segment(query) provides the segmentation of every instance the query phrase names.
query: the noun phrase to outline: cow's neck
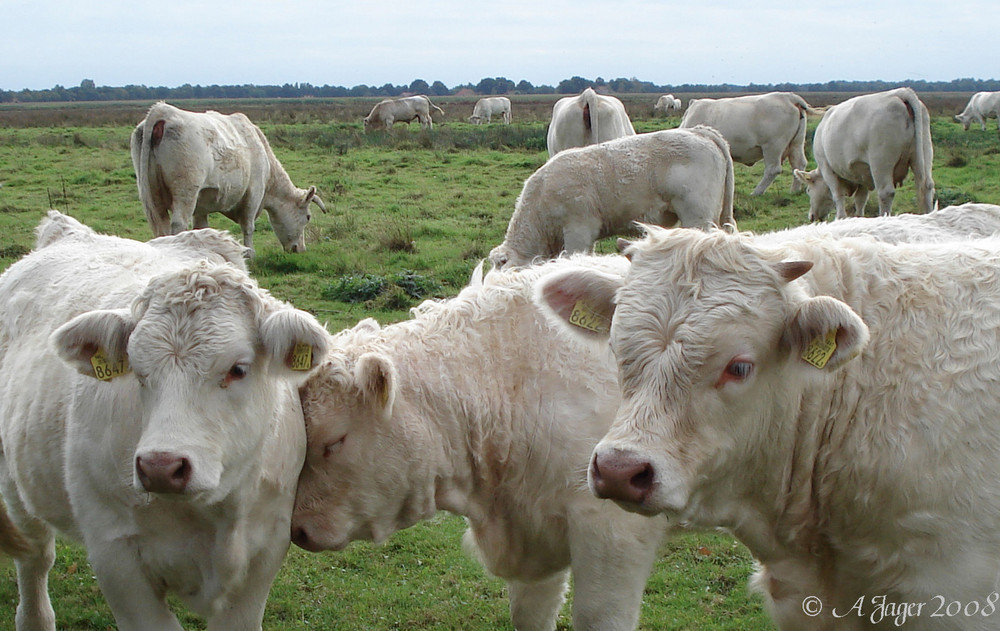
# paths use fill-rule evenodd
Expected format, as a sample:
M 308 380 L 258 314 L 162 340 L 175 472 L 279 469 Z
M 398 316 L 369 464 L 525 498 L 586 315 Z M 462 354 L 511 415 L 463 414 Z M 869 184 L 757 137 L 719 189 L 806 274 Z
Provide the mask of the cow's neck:
M 413 406 L 431 434 L 432 448 L 440 450 L 435 478 L 435 497 L 439 508 L 475 519 L 492 510 L 497 494 L 518 484 L 512 477 L 526 476 L 536 454 L 524 441 L 538 432 L 529 424 L 538 422 L 526 400 L 536 396 L 538 366 L 527 369 L 542 341 L 514 338 L 525 331 L 503 321 L 514 316 L 508 314 L 479 314 L 474 325 L 476 335 L 452 331 L 446 339 L 434 334 L 428 335 L 429 341 L 407 346 L 406 357 L 395 357 L 406 389 L 402 397 Z M 491 366 L 480 365 L 481 359 L 491 349 L 502 349 L 507 358 Z M 447 343 L 447 339 L 458 339 L 483 347 L 462 350 Z M 412 338 L 421 336 L 411 331 Z
M 285 170 L 271 155 L 268 180 L 262 204 L 264 208 L 269 209 L 282 208 L 282 203 L 302 196 L 302 191 L 295 186 Z

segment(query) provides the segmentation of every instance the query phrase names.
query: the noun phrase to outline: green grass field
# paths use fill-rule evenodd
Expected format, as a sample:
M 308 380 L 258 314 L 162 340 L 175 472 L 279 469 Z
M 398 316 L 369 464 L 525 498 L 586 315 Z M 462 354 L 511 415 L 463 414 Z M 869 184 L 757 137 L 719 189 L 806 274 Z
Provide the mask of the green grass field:
M 297 186 L 316 185 L 330 212 L 316 213 L 307 233 L 308 253 L 283 254 L 264 216 L 258 223 L 251 272 L 275 295 L 313 313 L 334 332 L 370 315 L 385 324 L 407 318 L 409 308 L 423 299 L 452 296 L 465 284 L 473 268 L 501 240 L 523 181 L 546 160 L 544 137 L 549 101 L 514 107 L 514 126 L 475 127 L 464 123 L 473 102 L 456 100 L 443 104 L 449 116 L 430 133 L 400 126 L 388 133 L 363 135 L 360 120 L 372 102 L 321 103 L 303 102 L 254 103 L 251 118 L 259 123 Z M 445 514 L 396 535 L 381 547 L 358 542 L 342 553 L 309 554 L 293 548 L 272 590 L 264 625 L 266 629 L 336 629 L 351 630 L 438 629 L 489 630 L 510 628 L 503 583 L 487 574 L 461 550 L 462 519 Z M 151 237 L 138 198 L 128 148 L 129 133 L 145 109 L 135 104 L 108 104 L 100 106 L 0 108 L 0 270 L 30 251 L 35 226 L 49 207 L 66 212 L 100 231 L 142 240 Z M 747 550 L 724 534 L 686 534 L 667 541 L 646 590 L 640 626 L 644 629 L 771 629 L 759 597 L 747 595 L 746 582 L 753 568 Z M 971 201 L 1000 203 L 1000 141 L 994 128 L 964 132 L 948 113 L 951 103 L 931 106 L 935 147 L 934 176 L 942 205 Z M 62 542 L 49 585 L 60 629 L 111 629 L 115 626 L 79 545 Z M 736 164 L 736 216 L 741 230 L 765 231 L 806 222 L 809 198 L 788 193 L 791 177 L 788 168 L 762 197 L 749 197 L 764 168 L 761 163 L 752 168 Z M 13 567 L 0 566 L 0 628 L 12 628 L 17 595 Z M 629 105 L 638 132 L 677 126 L 680 117 L 652 118 L 652 96 L 648 105 Z M 911 177 L 896 193 L 896 213 L 915 210 Z M 237 111 L 238 103 L 178 104 L 183 107 Z M 212 226 L 239 234 L 238 228 L 222 216 L 213 216 Z M 571 628 L 568 605 L 559 619 L 559 629 Z M 205 628 L 197 618 L 184 616 L 186 628 Z M 611 239 L 598 245 L 599 251 L 612 252 Z M 873 195 L 867 212 L 878 209 Z M 381 283 L 382 292 L 364 294 Z

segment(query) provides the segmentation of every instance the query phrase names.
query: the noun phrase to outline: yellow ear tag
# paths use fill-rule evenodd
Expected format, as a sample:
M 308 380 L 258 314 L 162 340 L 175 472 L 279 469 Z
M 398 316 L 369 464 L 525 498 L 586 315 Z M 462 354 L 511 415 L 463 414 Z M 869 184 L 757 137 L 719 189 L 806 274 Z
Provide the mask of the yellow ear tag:
M 570 315 L 569 322 L 575 326 L 597 333 L 607 333 L 610 328 L 610 324 L 609 319 L 593 310 L 588 304 L 582 301 L 577 301 Z
M 312 345 L 300 342 L 296 344 L 292 352 L 291 370 L 299 371 L 309 371 L 312 367 Z
M 836 340 L 837 329 L 833 329 L 827 333 L 825 337 L 821 338 L 815 338 L 811 341 L 802 354 L 802 359 L 817 368 L 822 369 L 828 362 L 837 347 Z
M 102 381 L 109 381 L 114 378 L 125 374 L 129 372 L 129 365 L 126 357 L 124 356 L 117 362 L 109 362 L 103 350 L 99 349 L 91 358 L 91 364 L 94 370 L 94 374 L 96 378 Z

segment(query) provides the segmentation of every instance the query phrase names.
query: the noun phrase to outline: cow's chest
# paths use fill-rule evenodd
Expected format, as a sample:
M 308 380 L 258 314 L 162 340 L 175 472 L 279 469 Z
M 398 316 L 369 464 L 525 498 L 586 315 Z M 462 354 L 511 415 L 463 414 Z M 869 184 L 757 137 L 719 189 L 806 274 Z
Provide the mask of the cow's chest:
M 481 552 L 488 568 L 492 573 L 503 578 L 532 581 L 542 579 L 566 568 L 570 563 L 570 552 L 568 530 L 565 519 L 558 516 L 545 516 L 515 509 L 494 511 L 489 518 L 475 523 L 469 522 L 477 546 Z

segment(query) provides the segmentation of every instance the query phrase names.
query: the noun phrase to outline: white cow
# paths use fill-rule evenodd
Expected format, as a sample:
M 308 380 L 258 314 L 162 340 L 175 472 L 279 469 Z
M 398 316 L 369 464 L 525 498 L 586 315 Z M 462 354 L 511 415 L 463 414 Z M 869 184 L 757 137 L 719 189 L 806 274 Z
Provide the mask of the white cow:
M 397 122 L 407 123 L 418 120 L 422 128 L 429 130 L 433 128 L 432 111 L 433 110 L 444 116 L 444 111 L 432 103 L 426 94 L 382 100 L 373 107 L 368 116 L 363 119 L 365 132 L 372 130 L 388 130 Z
M 1000 129 L 1000 92 L 978 92 L 971 97 L 962 113 L 954 116 L 955 120 L 963 124 L 964 130 L 968 130 L 971 123 L 976 122 L 980 124 L 982 131 L 986 131 L 986 119 L 991 118 L 998 118 L 998 129 Z
M 371 319 L 335 336 L 327 359 L 301 391 L 309 444 L 293 517 L 293 542 L 309 550 L 341 549 L 354 539 L 383 540 L 442 509 L 468 517 L 467 544 L 490 572 L 507 580 L 513 626 L 520 631 L 552 630 L 572 571 L 574 586 L 573 619 L 575 630 L 634 630 L 646 581 L 667 522 L 643 519 L 593 497 L 586 489 L 585 470 L 593 446 L 606 431 L 619 399 L 613 358 L 608 351 L 579 344 L 548 323 L 531 299 L 535 281 L 572 263 L 568 258 L 527 269 L 487 274 L 484 284 L 473 283 L 452 300 L 426 302 L 414 310 L 414 319 L 382 328 Z M 627 266 L 623 257 L 582 257 L 611 275 Z
M 635 136 L 635 131 L 622 102 L 615 97 L 597 94 L 592 88 L 586 88 L 580 95 L 560 98 L 553 107 L 552 117 L 547 133 L 547 148 L 550 159 L 567 148 L 596 144 L 626 136 Z
M 0 275 L 0 488 L 11 517 L 29 546 L 15 555 L 20 597 L 16 615 L 18 631 L 55 630 L 54 614 L 47 592 L 47 576 L 54 560 L 54 530 L 83 542 L 100 586 L 121 630 L 181 630 L 164 599 L 170 593 L 207 620 L 209 629 L 260 629 L 267 593 L 287 550 L 296 480 L 304 458 L 305 434 L 296 386 L 326 353 L 328 335 L 312 316 L 270 297 L 242 270 L 241 247 L 226 234 L 206 229 L 142 243 L 98 234 L 53 210 L 40 226 L 38 248 Z
M 1000 377 L 1000 239 L 931 244 L 889 245 L 869 239 L 809 239 L 766 248 L 740 236 L 648 227 L 648 237 L 624 250 L 632 265 L 625 278 L 581 268 L 542 279 L 539 294 L 563 321 L 579 302 L 601 322 L 613 318 L 609 341 L 618 361 L 623 400 L 611 430 L 595 449 L 589 475 L 593 492 L 643 514 L 667 516 L 695 527 L 730 529 L 764 565 L 754 582 L 765 594 L 780 629 L 858 629 L 902 622 L 910 629 L 995 630 L 1000 584 L 1000 391 L 995 386 Z M 902 614 L 878 606 L 917 603 Z M 583 331 L 604 348 L 609 334 Z
M 154 236 L 176 234 L 193 226 L 197 229 L 208 227 L 208 215 L 217 211 L 240 225 L 248 255 L 253 256 L 253 236 L 256 218 L 266 209 L 274 232 L 286 252 L 305 252 L 304 230 L 311 217 L 309 210 L 310 202 L 326 210 L 314 186 L 305 191 L 294 186 L 260 129 L 241 113 L 225 115 L 212 111 L 200 113 L 186 111 L 161 102 L 153 105 L 131 135 L 131 154 L 141 201 Z
M 701 124 L 716 128 L 728 141 L 733 161 L 751 166 L 763 158 L 766 170 L 751 195 L 761 195 L 782 171 L 782 163 L 787 160 L 793 169 L 805 169 L 808 163 L 805 152 L 807 113 L 818 113 L 800 96 L 791 92 L 774 92 L 766 94 L 717 99 L 691 99 L 680 124 L 681 129 Z M 801 182 L 793 178 L 791 188 L 792 193 L 802 190 Z
M 712 128 L 698 127 L 693 129 L 671 129 L 622 138 L 597 145 L 567 150 L 552 158 L 528 178 L 518 199 L 503 242 L 490 253 L 490 262 L 497 268 L 525 265 L 537 257 L 554 257 L 563 252 L 589 251 L 597 239 L 632 230 L 634 221 L 641 220 L 661 225 L 703 228 L 713 225 L 735 227 L 733 216 L 733 166 L 725 140 Z
M 671 94 L 667 94 L 659 97 L 654 107 L 654 113 L 667 114 L 673 111 L 680 111 L 682 108 L 682 103 L 680 99 L 675 97 Z
M 493 115 L 501 115 L 503 124 L 511 124 L 511 103 L 509 98 L 500 96 L 502 97 L 486 97 L 479 99 L 475 105 L 473 114 L 469 117 L 468 121 L 475 124 L 490 123 Z
M 813 150 L 818 169 L 807 172 L 797 169 L 793 175 L 806 185 L 810 198 L 810 221 L 822 220 L 834 206 L 837 220 L 846 217 L 845 198 L 853 195 L 856 215 L 863 215 L 869 192 L 875 189 L 878 195 L 880 215 L 891 215 L 896 186 L 902 183 L 910 169 L 914 173 L 917 210 L 926 213 L 933 208 L 935 189 L 932 173 L 933 150 L 927 109 L 911 88 L 899 89 L 854 97 L 828 109 L 816 129 L 813 142 Z

